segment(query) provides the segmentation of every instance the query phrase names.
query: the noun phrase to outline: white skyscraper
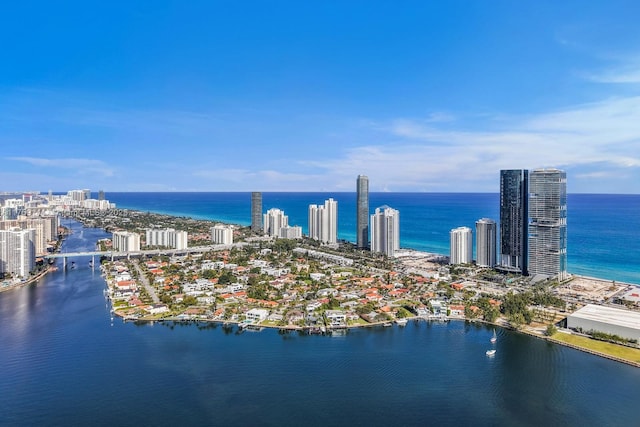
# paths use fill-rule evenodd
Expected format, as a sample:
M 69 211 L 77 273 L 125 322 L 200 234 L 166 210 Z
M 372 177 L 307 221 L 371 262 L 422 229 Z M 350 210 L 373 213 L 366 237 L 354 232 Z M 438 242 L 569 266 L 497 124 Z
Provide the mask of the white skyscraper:
M 0 273 L 10 273 L 17 277 L 27 277 L 35 266 L 35 247 L 34 243 L 35 237 L 35 230 L 31 229 L 21 230 L 16 228 L 11 230 L 0 230 Z
M 272 208 L 267 211 L 263 216 L 263 221 L 264 233 L 270 236 L 275 237 L 280 237 L 280 228 L 288 226 L 288 216 L 284 214 L 282 210 L 276 208 Z
M 125 252 L 140 251 L 140 235 L 136 233 L 123 231 L 118 231 L 112 233 L 112 246 L 115 251 Z
M 309 237 L 320 241 L 324 243 L 332 244 L 337 243 L 337 202 L 331 198 L 325 201 L 324 206 L 319 206 L 314 204 L 309 206 L 308 216 L 309 232 Z
M 494 267 L 496 264 L 496 221 L 487 218 L 483 218 L 476 221 L 476 265 L 484 267 Z
M 185 231 L 177 231 L 171 228 L 166 229 L 146 229 L 146 246 L 155 246 L 168 247 L 176 249 L 187 249 L 188 245 L 188 233 Z
M 450 265 L 472 263 L 472 230 L 467 227 L 458 227 L 450 231 Z
M 211 239 L 214 244 L 221 244 L 228 245 L 233 244 L 233 226 L 221 224 L 217 224 L 211 228 Z
M 399 235 L 400 231 L 399 222 L 399 211 L 387 206 L 384 206 L 376 209 L 374 214 L 370 216 L 371 246 L 371 252 L 382 253 L 390 257 L 394 256 L 396 250 L 400 249 L 399 240 Z

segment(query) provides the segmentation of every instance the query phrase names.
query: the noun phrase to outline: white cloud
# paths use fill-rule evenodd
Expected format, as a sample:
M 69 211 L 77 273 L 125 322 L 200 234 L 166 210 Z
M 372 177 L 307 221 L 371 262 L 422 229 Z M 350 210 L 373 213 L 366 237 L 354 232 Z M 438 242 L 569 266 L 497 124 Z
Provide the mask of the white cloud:
M 6 160 L 27 163 L 38 167 L 55 168 L 72 170 L 80 174 L 89 174 L 96 173 L 104 176 L 109 177 L 114 175 L 114 170 L 101 160 L 72 158 L 60 158 L 56 159 L 32 157 L 8 157 Z
M 635 58 L 624 58 L 621 60 L 622 64 L 616 67 L 607 69 L 598 73 L 590 73 L 585 76 L 587 80 L 599 83 L 622 84 L 635 84 L 640 83 L 640 61 Z
M 640 174 L 640 127 L 637 122 L 640 115 L 640 97 L 620 97 L 582 105 L 551 113 L 518 117 L 487 119 L 483 124 L 483 130 L 470 130 L 464 131 L 445 129 L 427 120 L 397 119 L 371 126 L 379 135 L 380 144 L 362 146 L 345 151 L 337 158 L 305 163 L 325 170 L 338 178 L 352 177 L 359 173 L 370 174 L 372 187 L 388 188 L 395 192 L 403 189 L 434 191 L 496 191 L 498 170 L 508 168 L 521 168 L 558 167 L 574 171 L 575 188 L 582 192 L 590 190 L 579 186 L 579 180 L 591 180 L 596 177 L 613 180 L 626 175 L 627 179 L 620 191 L 640 192 L 639 182 L 628 182 L 628 173 L 621 169 L 633 168 L 632 176 Z

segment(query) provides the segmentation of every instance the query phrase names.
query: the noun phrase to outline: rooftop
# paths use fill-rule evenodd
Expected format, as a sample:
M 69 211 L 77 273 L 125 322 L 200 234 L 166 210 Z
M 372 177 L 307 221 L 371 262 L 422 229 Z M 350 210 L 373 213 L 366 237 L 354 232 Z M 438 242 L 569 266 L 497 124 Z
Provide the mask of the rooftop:
M 640 313 L 627 310 L 596 305 L 589 304 L 570 315 L 573 317 L 588 320 L 601 322 L 624 327 L 636 329 L 640 330 Z

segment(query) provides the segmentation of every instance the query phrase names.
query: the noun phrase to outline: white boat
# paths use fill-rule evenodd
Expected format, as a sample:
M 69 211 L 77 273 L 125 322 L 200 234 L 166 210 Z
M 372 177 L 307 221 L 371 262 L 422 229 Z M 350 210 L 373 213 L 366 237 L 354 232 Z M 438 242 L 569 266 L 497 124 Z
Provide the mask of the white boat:
M 494 356 L 496 352 L 496 350 L 494 349 L 490 349 L 492 350 L 487 350 L 486 353 L 487 356 Z
M 492 338 L 490 340 L 491 343 L 493 344 L 497 342 L 497 337 L 495 331 L 495 329 L 494 329 Z
M 403 318 L 400 318 L 395 320 L 395 323 L 400 326 L 405 326 L 407 323 L 407 319 Z

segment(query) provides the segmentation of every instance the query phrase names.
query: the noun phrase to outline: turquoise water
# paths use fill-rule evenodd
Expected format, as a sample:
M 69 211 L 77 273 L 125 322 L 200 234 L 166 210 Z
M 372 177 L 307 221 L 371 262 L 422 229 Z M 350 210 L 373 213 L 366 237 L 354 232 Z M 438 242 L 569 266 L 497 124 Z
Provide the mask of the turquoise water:
M 571 273 L 631 283 L 640 284 L 640 195 L 609 195 L 569 194 L 568 199 L 568 265 Z M 484 217 L 499 220 L 499 195 L 486 193 L 370 193 L 370 205 L 372 212 L 376 207 L 386 204 L 400 211 L 401 246 L 431 252 L 449 254 L 449 230 L 459 226 L 468 226 L 475 230 L 475 220 Z M 116 203 L 119 207 L 216 220 L 246 225 L 250 224 L 250 193 L 108 193 L 107 198 Z M 341 239 L 355 241 L 355 193 L 263 193 L 263 211 L 273 207 L 282 208 L 289 217 L 289 224 L 300 225 L 306 232 L 308 204 L 321 203 L 330 196 L 338 201 L 338 232 Z

